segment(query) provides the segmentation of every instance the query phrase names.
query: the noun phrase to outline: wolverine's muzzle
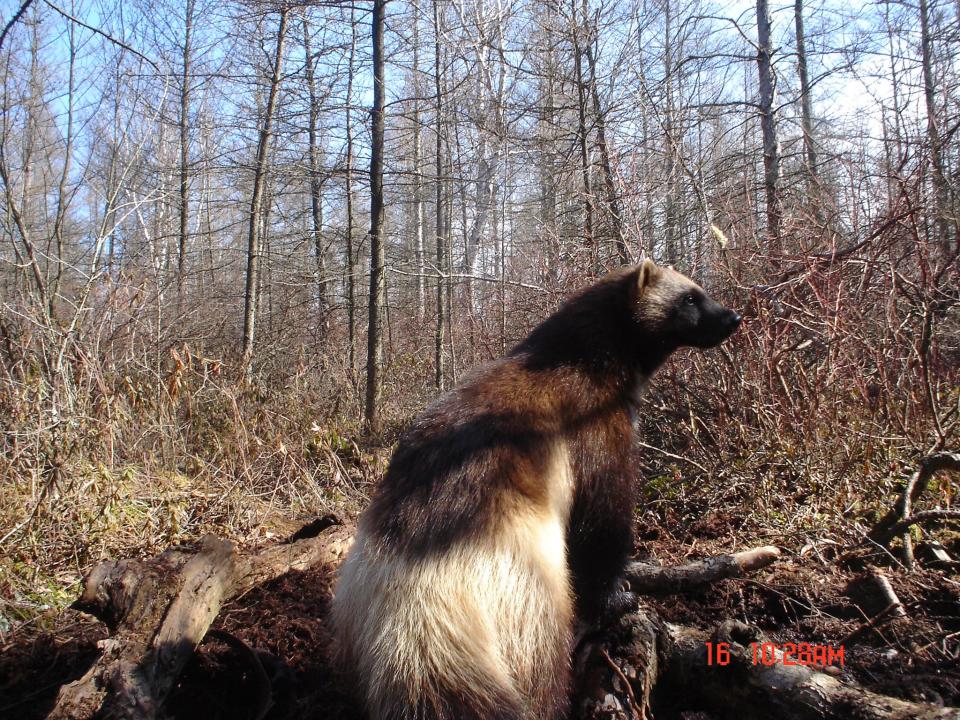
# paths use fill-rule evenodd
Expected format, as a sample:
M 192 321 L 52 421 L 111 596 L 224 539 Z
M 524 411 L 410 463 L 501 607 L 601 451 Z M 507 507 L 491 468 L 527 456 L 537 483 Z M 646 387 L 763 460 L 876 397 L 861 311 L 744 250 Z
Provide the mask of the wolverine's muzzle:
M 714 303 L 715 307 L 706 312 L 700 323 L 699 342 L 691 343 L 702 348 L 711 348 L 717 346 L 732 335 L 740 325 L 742 318 L 737 312 Z

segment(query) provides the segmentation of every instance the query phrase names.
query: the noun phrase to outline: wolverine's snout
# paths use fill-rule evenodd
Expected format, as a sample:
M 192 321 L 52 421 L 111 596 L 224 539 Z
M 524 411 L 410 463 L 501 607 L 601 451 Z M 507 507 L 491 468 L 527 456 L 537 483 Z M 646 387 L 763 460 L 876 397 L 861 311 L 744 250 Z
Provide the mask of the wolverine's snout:
M 711 303 L 715 306 L 704 315 L 695 338 L 690 344 L 703 348 L 709 348 L 717 346 L 731 336 L 739 326 L 742 320 L 740 314 L 733 310 L 721 306 L 717 303 Z
M 739 326 L 743 318 L 736 312 L 729 309 L 725 311 L 726 316 L 723 321 L 729 330 L 728 336 L 734 332 Z

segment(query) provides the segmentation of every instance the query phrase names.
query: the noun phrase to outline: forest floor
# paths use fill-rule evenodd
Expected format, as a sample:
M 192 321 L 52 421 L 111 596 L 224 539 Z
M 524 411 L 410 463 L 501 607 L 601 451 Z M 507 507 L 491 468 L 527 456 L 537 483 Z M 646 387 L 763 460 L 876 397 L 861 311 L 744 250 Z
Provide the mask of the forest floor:
M 843 650 L 843 665 L 834 671 L 876 692 L 924 702 L 960 707 L 960 584 L 956 570 L 921 569 L 908 573 L 887 557 L 884 571 L 904 606 L 907 614 L 865 629 L 865 622 L 885 608 L 863 557 L 837 563 L 834 544 L 801 545 L 762 533 L 745 535 L 740 512 L 709 512 L 693 522 L 660 526 L 646 524 L 638 537 L 637 556 L 654 557 L 665 564 L 734 551 L 758 544 L 779 544 L 786 550 L 780 561 L 749 578 L 723 580 L 696 594 L 646 599 L 664 620 L 711 630 L 728 617 L 759 626 L 774 642 L 824 645 Z M 291 573 L 254 590 L 225 606 L 214 626 L 235 636 L 257 651 L 274 689 L 268 719 L 361 718 L 347 691 L 333 671 L 325 653 L 331 642 L 325 618 L 334 577 L 327 568 Z M 0 651 L 0 718 L 42 719 L 53 705 L 59 685 L 81 676 L 97 655 L 96 642 L 106 637 L 106 627 L 82 614 L 70 609 L 51 612 L 4 634 Z M 187 720 L 241 719 L 255 717 L 259 694 L 250 662 L 218 639 L 206 639 L 183 674 L 168 706 L 171 717 Z M 721 718 L 699 708 L 682 706 L 683 694 L 666 691 L 653 699 L 657 720 Z

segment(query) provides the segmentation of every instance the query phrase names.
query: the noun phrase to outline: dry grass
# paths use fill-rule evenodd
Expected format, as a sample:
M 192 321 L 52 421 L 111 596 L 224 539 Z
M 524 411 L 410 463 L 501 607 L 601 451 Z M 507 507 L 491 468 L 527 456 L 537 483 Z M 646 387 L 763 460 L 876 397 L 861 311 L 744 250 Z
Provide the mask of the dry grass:
M 214 374 L 191 360 L 189 350 L 172 351 L 160 392 L 145 382 L 119 376 L 70 420 L 50 425 L 32 410 L 29 394 L 5 398 L 4 413 L 19 420 L 15 430 L 6 433 L 6 450 L 0 461 L 0 629 L 71 602 L 82 573 L 102 558 L 150 555 L 170 545 L 191 541 L 211 531 L 246 544 L 288 533 L 301 520 L 329 512 L 351 513 L 364 499 L 369 486 L 383 469 L 386 450 L 359 446 L 356 424 L 331 420 L 316 412 L 325 405 L 315 389 L 293 382 L 286 392 L 231 382 L 221 366 Z
M 145 555 L 212 531 L 244 543 L 289 531 L 301 519 L 329 512 L 350 513 L 358 508 L 384 469 L 395 434 L 433 394 L 429 327 L 394 316 L 383 412 L 392 429 L 374 445 L 363 439 L 358 418 L 362 389 L 358 372 L 347 369 L 336 327 L 325 341 L 329 350 L 305 359 L 304 342 L 285 354 L 278 338 L 258 379 L 245 382 L 213 349 L 199 350 L 179 342 L 164 344 L 141 329 L 124 333 L 138 317 L 132 294 L 107 294 L 108 309 L 75 334 L 35 332 L 8 319 L 0 323 L 4 373 L 0 385 L 0 629 L 68 603 L 83 571 L 104 557 Z M 678 537 L 712 509 L 725 508 L 741 517 L 732 546 L 761 538 L 799 550 L 813 542 L 854 543 L 892 500 L 898 483 L 918 455 L 935 448 L 956 448 L 960 431 L 960 308 L 957 301 L 958 263 L 935 260 L 915 234 L 889 231 L 840 262 L 821 252 L 771 259 L 742 253 L 724 259 L 710 291 L 745 313 L 744 327 L 720 351 L 678 353 L 651 385 L 638 456 L 638 475 L 645 480 L 640 526 L 675 527 Z M 491 356 L 528 329 L 529 317 L 543 317 L 559 295 L 516 295 L 506 338 L 496 323 L 455 326 L 459 370 Z M 926 502 L 949 507 L 956 489 L 955 478 L 943 477 Z

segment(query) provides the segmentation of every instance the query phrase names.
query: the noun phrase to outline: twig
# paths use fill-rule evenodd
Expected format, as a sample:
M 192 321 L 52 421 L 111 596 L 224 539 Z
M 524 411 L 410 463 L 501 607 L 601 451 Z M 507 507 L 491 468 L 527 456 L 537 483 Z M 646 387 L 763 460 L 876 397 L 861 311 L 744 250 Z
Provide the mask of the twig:
M 925 522 L 941 520 L 956 521 L 960 521 L 960 510 L 944 509 L 936 509 L 917 512 L 913 514 L 893 527 L 890 532 L 894 535 L 899 534 L 909 529 L 911 526 Z
M 5 26 L 0 36 L 0 49 L 2 49 L 3 43 L 8 33 L 28 8 L 32 4 L 33 0 L 25 0 L 19 9 Z
M 863 633 L 863 632 L 876 626 L 889 617 L 892 611 L 898 608 L 903 612 L 903 605 L 898 601 L 890 604 L 867 621 L 861 624 L 840 641 L 839 645 L 844 646 L 856 637 Z
M 607 650 L 604 648 L 601 653 L 607 664 L 624 685 L 633 714 L 641 720 L 646 720 L 647 716 L 643 709 L 637 703 L 636 697 L 631 684 L 623 672 L 610 656 Z
M 77 18 L 48 0 L 44 0 L 46 5 L 66 19 L 104 38 L 110 42 L 132 53 L 152 66 L 157 72 L 162 74 L 162 71 L 156 63 L 148 57 L 117 38 L 98 28 L 90 25 Z
M 652 445 L 647 444 L 641 441 L 637 441 L 637 444 L 642 447 L 656 451 L 668 457 L 678 460 L 686 462 L 696 467 L 709 476 L 710 473 L 704 466 L 693 460 L 667 451 Z

